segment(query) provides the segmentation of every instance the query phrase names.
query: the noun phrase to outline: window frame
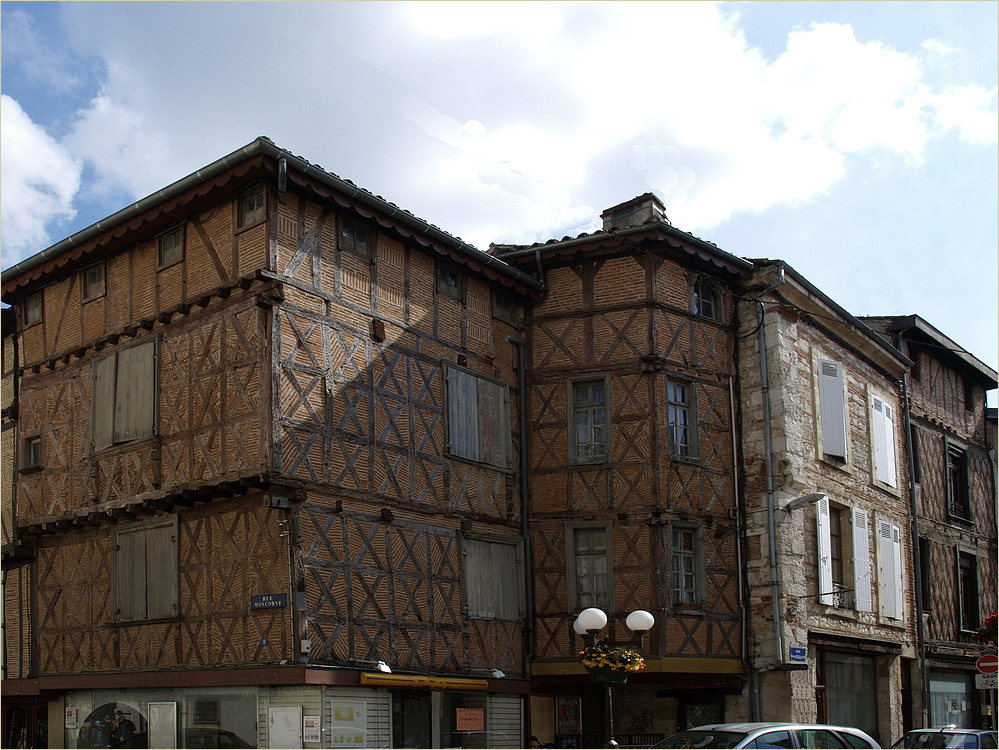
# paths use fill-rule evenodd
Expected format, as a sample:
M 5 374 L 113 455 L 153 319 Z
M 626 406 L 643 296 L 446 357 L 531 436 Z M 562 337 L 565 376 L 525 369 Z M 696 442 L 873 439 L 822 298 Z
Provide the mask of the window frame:
M 493 298 L 492 303 L 492 316 L 497 319 L 507 323 L 513 326 L 517 326 L 519 317 L 517 314 L 518 306 L 516 300 L 512 294 L 493 289 L 492 292 Z
M 703 608 L 706 600 L 706 579 L 704 547 L 704 525 L 679 522 L 669 522 L 669 558 L 668 599 L 671 608 L 687 610 Z M 677 558 L 681 555 L 692 562 L 691 574 L 693 578 L 692 601 L 678 601 L 676 583 L 678 572 L 676 568 Z M 680 552 L 676 548 L 675 537 L 678 534 L 690 533 L 693 550 Z
M 366 263 L 371 264 L 374 259 L 375 232 L 368 226 L 349 217 L 338 216 L 337 237 L 337 246 L 339 250 L 359 259 Z M 363 235 L 365 239 L 363 252 L 358 250 L 357 234 Z M 349 228 L 352 237 L 347 238 L 345 233 Z
M 43 290 L 39 290 L 24 297 L 22 304 L 23 327 L 28 328 L 42 323 L 44 319 L 44 303 Z M 36 308 L 34 304 L 35 300 L 38 303 Z
M 944 479 L 948 517 L 954 519 L 965 522 L 973 522 L 974 518 L 972 513 L 970 487 L 970 458 L 966 444 L 944 437 Z M 955 478 L 959 479 L 960 487 L 955 487 Z
M 667 441 L 671 458 L 695 462 L 700 459 L 699 442 L 697 388 L 695 382 L 676 378 L 666 377 L 666 402 L 667 412 L 666 416 L 667 436 Z M 675 439 L 673 417 L 674 408 L 683 407 L 687 420 L 685 427 L 687 438 L 685 450 L 681 450 Z M 681 387 L 685 389 L 685 397 L 683 401 L 678 401 L 672 398 L 671 390 L 676 387 Z
M 613 405 L 610 374 L 606 373 L 569 378 L 567 382 L 567 437 L 568 463 L 572 466 L 598 466 L 611 464 L 613 453 Z M 603 406 L 605 415 L 604 426 L 605 433 L 604 450 L 602 455 L 581 456 L 579 452 L 580 445 L 577 441 L 576 418 L 577 410 L 584 409 L 592 410 L 596 407 L 592 404 L 581 406 L 576 403 L 576 387 L 581 385 L 602 383 L 604 387 L 604 397 Z M 595 441 L 591 440 L 588 445 L 596 445 Z
M 975 394 L 975 385 L 967 378 L 962 378 L 963 391 L 964 407 L 965 411 L 969 413 L 974 413 L 976 405 Z
M 43 452 L 42 437 L 39 433 L 35 435 L 28 435 L 23 438 L 23 456 L 20 469 L 24 472 L 36 471 L 43 469 Z
M 89 302 L 103 297 L 106 293 L 106 272 L 104 260 L 99 262 L 92 264 L 81 270 L 81 304 Z M 90 272 L 100 269 L 99 291 L 90 288 L 98 283 L 90 279 Z
M 526 615 L 526 593 L 523 585 L 525 560 L 522 540 L 492 535 L 459 533 L 462 555 L 462 581 L 463 605 L 466 617 L 480 619 L 518 621 Z M 485 549 L 487 544 L 490 555 L 503 547 L 504 554 L 498 564 L 492 564 L 480 559 L 477 569 L 472 559 L 476 552 Z M 510 591 L 515 589 L 515 603 L 503 597 L 511 597 Z M 496 610 L 482 609 L 487 604 L 496 604 Z M 512 564 L 509 558 L 512 553 Z
M 117 623 L 132 623 L 174 619 L 180 616 L 179 525 L 177 514 L 170 514 L 131 524 L 115 526 L 112 530 L 112 583 L 113 621 Z M 135 593 L 141 575 L 142 599 Z M 153 553 L 149 553 L 149 544 L 159 544 Z M 142 547 L 141 558 L 138 549 L 140 542 Z M 155 579 L 155 585 L 150 586 L 150 579 Z M 125 541 L 131 534 L 136 536 Z
M 438 295 L 453 299 L 461 303 L 465 302 L 467 291 L 467 273 L 454 264 L 438 261 L 435 274 L 436 281 L 435 286 Z M 446 274 L 454 274 L 455 283 L 453 286 L 446 278 Z
M 264 222 L 267 216 L 267 191 L 262 183 L 244 191 L 237 197 L 235 209 L 236 213 L 236 231 L 240 232 L 258 225 Z M 247 200 L 259 198 L 261 205 L 253 207 L 249 212 L 246 205 Z
M 158 373 L 159 357 L 159 337 L 151 337 L 133 345 L 112 352 L 93 361 L 91 435 L 93 450 L 97 452 L 125 443 L 152 438 L 157 434 L 159 381 Z M 148 369 L 152 381 L 149 386 L 149 404 L 141 403 L 142 393 L 135 388 L 136 376 L 142 374 L 141 369 Z M 150 346 L 149 363 L 141 361 L 138 349 Z M 135 367 L 140 372 L 127 372 L 129 367 Z M 120 372 L 124 366 L 126 373 Z
M 694 279 L 690 287 L 691 303 L 691 311 L 696 315 L 717 322 L 723 322 L 723 311 L 722 296 L 716 283 L 703 274 L 698 274 Z M 710 310 L 705 311 L 705 306 L 710 306 Z
M 955 555 L 957 582 L 956 600 L 957 628 L 961 633 L 974 633 L 981 624 L 979 591 L 980 587 L 980 567 L 977 554 L 960 546 L 955 546 Z M 973 580 L 968 581 L 965 573 L 966 569 Z
M 567 598 L 570 611 L 576 612 L 589 607 L 598 607 L 607 612 L 614 612 L 614 570 L 613 523 L 598 521 L 583 522 L 568 522 L 565 526 L 565 535 Z M 593 552 L 586 557 L 601 557 L 605 560 L 604 588 L 602 592 L 586 592 L 595 596 L 594 602 L 580 603 L 580 584 L 581 574 L 577 563 L 581 556 L 577 551 L 577 532 L 603 529 L 605 536 L 605 548 L 602 555 Z M 584 575 L 596 575 L 585 572 Z
M 157 270 L 162 270 L 173 266 L 183 262 L 186 256 L 186 228 L 183 224 L 174 227 L 161 234 L 157 237 Z M 164 241 L 175 236 L 179 236 L 179 244 L 174 248 L 170 248 L 165 252 L 179 252 L 178 257 L 171 259 L 165 259 Z
M 474 371 L 449 363 L 445 363 L 445 419 L 446 454 L 450 457 L 489 466 L 502 471 L 512 471 L 513 459 L 511 410 L 508 384 Z M 483 418 L 489 415 L 488 407 L 498 403 L 500 424 L 497 430 L 490 430 L 484 427 Z M 467 378 L 473 379 L 475 390 L 474 400 L 470 395 L 459 401 L 459 389 L 471 387 L 466 379 L 464 385 L 457 384 Z M 457 432 L 457 424 L 474 423 L 463 440 Z M 489 439 L 494 436 L 501 442 L 490 448 Z M 475 408 L 474 415 L 465 412 L 457 413 L 456 409 L 466 409 Z M 472 440 L 476 441 L 474 455 L 469 455 Z
M 865 509 L 842 504 L 825 495 L 816 503 L 817 560 L 818 565 L 817 592 L 819 604 L 864 612 L 873 612 L 870 537 L 870 513 Z M 836 581 L 832 557 L 833 536 L 832 531 L 834 513 L 839 527 L 840 580 Z M 849 533 L 849 545 L 846 537 Z

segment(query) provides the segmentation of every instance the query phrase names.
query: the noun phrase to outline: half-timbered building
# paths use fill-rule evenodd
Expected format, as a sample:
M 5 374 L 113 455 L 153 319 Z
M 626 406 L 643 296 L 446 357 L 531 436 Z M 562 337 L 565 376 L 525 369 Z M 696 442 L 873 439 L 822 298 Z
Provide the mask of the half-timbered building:
M 753 280 L 741 290 L 739 347 L 743 468 L 745 473 L 746 575 L 750 626 L 747 658 L 751 666 L 748 695 L 758 719 L 839 724 L 859 727 L 888 747 L 902 735 L 904 714 L 913 712 L 906 678 L 919 657 L 914 643 L 918 616 L 914 598 L 908 461 L 905 452 L 903 380 L 910 363 L 898 350 L 782 261 L 757 261 Z
M 986 393 L 997 388 L 997 372 L 917 315 L 864 318 L 914 363 L 907 378 L 908 430 L 911 440 L 912 475 L 915 513 L 911 518 L 913 538 L 916 542 L 912 563 L 916 576 L 916 602 L 922 614 L 918 636 L 922 659 L 908 681 L 924 709 L 919 726 L 951 725 L 980 728 L 991 726 L 989 692 L 976 687 L 976 660 L 993 646 L 975 637 L 984 619 L 997 608 L 997 535 L 994 436 L 988 434 Z
M 17 464 L 4 483 L 4 702 L 47 703 L 52 738 L 66 748 L 103 745 L 118 715 L 134 724 L 135 746 L 459 746 L 463 741 L 522 746 L 527 667 L 524 537 L 519 401 L 523 391 L 521 309 L 540 282 L 262 138 L 3 272 L 3 297 L 17 318 L 10 337 L 4 314 L 4 442 L 17 441 Z
M 591 606 L 608 615 L 608 628 L 600 635 L 618 644 L 632 640 L 624 619 L 633 610 L 651 611 L 657 622 L 644 639 L 645 668 L 612 689 L 613 731 L 618 743 L 642 744 L 685 727 L 728 718 L 747 718 L 741 696 L 744 674 L 736 489 L 734 320 L 736 284 L 751 273 L 752 264 L 671 226 L 657 197 L 649 193 L 605 211 L 600 232 L 526 247 L 494 244 L 493 254 L 545 281 L 545 296 L 531 307 L 527 318 L 530 532 L 534 609 L 532 728 L 539 739 L 563 746 L 599 747 L 607 740 L 609 717 L 604 688 L 586 675 L 577 654 L 588 641 L 572 628 L 576 614 Z

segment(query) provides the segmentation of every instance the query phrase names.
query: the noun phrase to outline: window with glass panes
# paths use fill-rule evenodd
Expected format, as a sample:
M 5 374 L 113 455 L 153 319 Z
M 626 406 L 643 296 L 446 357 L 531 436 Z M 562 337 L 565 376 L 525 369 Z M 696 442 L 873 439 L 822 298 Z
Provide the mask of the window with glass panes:
M 604 606 L 608 601 L 608 536 L 607 529 L 603 527 L 596 528 L 578 528 L 574 530 L 574 551 L 576 594 L 576 607 L 583 608 Z
M 668 419 L 670 448 L 673 455 L 689 457 L 695 455 L 691 425 L 691 411 L 689 398 L 692 394 L 692 385 L 667 380 Z
M 608 454 L 607 382 L 604 377 L 596 380 L 576 381 L 571 385 L 572 399 L 572 441 L 573 461 L 582 463 L 607 461 Z
M 674 605 L 694 603 L 696 599 L 696 577 L 695 530 L 687 528 L 675 528 L 672 532 L 671 561 L 671 575 L 672 597 Z

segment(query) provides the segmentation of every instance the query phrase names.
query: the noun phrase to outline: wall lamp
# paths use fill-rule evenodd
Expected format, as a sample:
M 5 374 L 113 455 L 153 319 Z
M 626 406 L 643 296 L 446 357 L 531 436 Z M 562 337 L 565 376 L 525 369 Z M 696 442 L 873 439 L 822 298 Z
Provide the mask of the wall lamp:
M 598 631 L 602 629 L 607 623 L 607 614 L 598 608 L 588 608 L 580 612 L 573 624 L 574 631 L 581 635 L 590 635 L 596 641 Z M 637 610 L 630 613 L 626 619 L 626 625 L 638 638 L 639 645 L 641 645 L 644 634 L 653 627 L 656 618 L 646 610 Z
M 816 503 L 825 497 L 825 493 L 816 492 L 810 493 L 790 501 L 783 508 L 784 512 L 789 514 L 798 508 Z

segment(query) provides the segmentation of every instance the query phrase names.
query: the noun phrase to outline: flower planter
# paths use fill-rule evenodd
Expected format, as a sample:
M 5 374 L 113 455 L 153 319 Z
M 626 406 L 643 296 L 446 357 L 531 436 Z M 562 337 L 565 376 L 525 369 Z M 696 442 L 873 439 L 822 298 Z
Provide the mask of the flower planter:
M 627 682 L 628 676 L 628 672 L 624 670 L 609 668 L 611 667 L 585 667 L 594 682 L 615 683 L 623 683 Z

